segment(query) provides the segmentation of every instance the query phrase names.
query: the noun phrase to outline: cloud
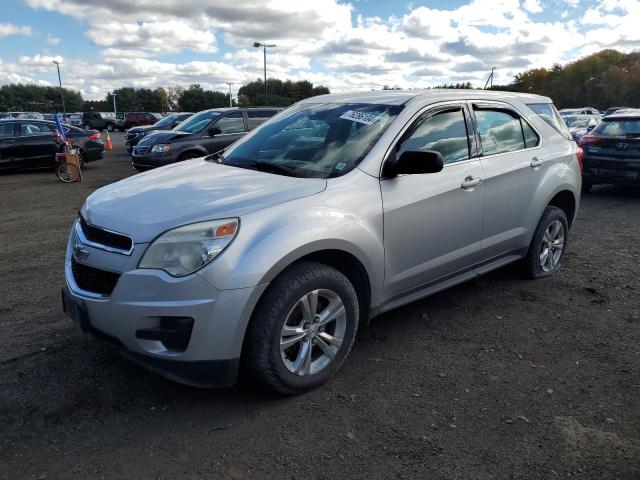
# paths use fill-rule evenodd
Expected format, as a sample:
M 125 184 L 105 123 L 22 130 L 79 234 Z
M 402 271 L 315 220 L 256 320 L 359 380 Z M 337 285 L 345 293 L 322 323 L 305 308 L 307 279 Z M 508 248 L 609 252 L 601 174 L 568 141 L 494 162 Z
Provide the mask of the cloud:
M 45 40 L 48 45 L 56 46 L 60 43 L 61 39 L 57 37 L 50 35 L 48 35 Z
M 22 25 L 17 25 L 9 23 L 0 23 L 0 38 L 16 35 L 29 36 L 33 33 L 30 27 Z
M 525 0 L 524 3 L 524 7 L 528 12 L 533 13 L 541 13 L 543 10 L 539 0 Z

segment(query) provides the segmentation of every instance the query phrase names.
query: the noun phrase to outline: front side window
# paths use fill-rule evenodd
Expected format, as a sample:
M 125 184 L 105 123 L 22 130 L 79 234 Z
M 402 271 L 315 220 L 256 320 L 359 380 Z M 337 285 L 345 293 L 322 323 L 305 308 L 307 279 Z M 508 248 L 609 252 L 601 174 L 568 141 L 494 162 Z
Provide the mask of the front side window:
M 480 138 L 483 155 L 491 155 L 521 150 L 525 148 L 525 142 L 519 117 L 502 110 L 482 109 L 474 109 L 477 124 L 477 128 Z
M 461 108 L 453 110 L 440 112 L 419 121 L 410 134 L 395 150 L 398 157 L 405 151 L 431 150 L 441 152 L 444 164 L 470 159 L 468 135 L 464 114 Z
M 353 169 L 360 163 L 404 107 L 397 105 L 358 103 L 308 103 L 292 107 L 265 123 L 224 152 L 224 164 L 251 169 L 263 169 L 270 172 L 300 177 L 310 177 L 327 178 L 341 176 Z
M 219 119 L 214 125 L 214 127 L 219 129 L 221 134 L 226 134 L 241 133 L 245 131 L 245 127 L 242 112 L 232 112 Z

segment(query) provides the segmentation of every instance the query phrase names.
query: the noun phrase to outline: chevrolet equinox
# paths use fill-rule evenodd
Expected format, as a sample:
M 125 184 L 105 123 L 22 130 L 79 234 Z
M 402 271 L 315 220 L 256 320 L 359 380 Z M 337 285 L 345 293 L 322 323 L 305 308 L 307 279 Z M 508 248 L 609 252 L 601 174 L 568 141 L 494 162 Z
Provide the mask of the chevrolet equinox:
M 83 329 L 117 346 L 129 357 L 174 380 L 200 386 L 233 385 L 241 367 L 271 389 L 284 393 L 297 393 L 319 386 L 343 365 L 352 347 L 359 327 L 378 315 L 518 260 L 529 277 L 545 277 L 555 272 L 567 247 L 567 236 L 579 206 L 581 183 L 581 153 L 549 98 L 529 94 L 460 90 L 430 90 L 327 95 L 306 99 L 283 111 L 222 152 L 164 167 L 101 188 L 87 198 L 70 232 L 65 261 L 64 311 Z

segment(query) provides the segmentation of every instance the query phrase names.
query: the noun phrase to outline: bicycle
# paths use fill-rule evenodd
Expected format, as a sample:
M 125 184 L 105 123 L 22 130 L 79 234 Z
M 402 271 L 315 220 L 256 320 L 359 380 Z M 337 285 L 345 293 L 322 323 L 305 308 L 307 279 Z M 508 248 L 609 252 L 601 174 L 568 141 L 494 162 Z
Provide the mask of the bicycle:
M 67 162 L 67 152 L 56 153 L 56 175 L 58 179 L 65 183 L 70 183 L 76 181 L 78 181 L 81 177 L 80 169 L 74 164 Z

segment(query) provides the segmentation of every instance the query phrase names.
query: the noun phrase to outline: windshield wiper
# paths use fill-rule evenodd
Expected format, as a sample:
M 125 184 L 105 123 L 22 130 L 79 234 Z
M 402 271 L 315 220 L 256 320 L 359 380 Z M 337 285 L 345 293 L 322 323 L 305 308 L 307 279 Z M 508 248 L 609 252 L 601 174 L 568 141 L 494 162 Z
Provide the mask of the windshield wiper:
M 289 167 L 279 164 L 272 163 L 265 161 L 257 161 L 253 163 L 257 170 L 264 171 L 272 171 L 275 173 L 281 174 L 294 177 L 298 176 L 295 170 Z

